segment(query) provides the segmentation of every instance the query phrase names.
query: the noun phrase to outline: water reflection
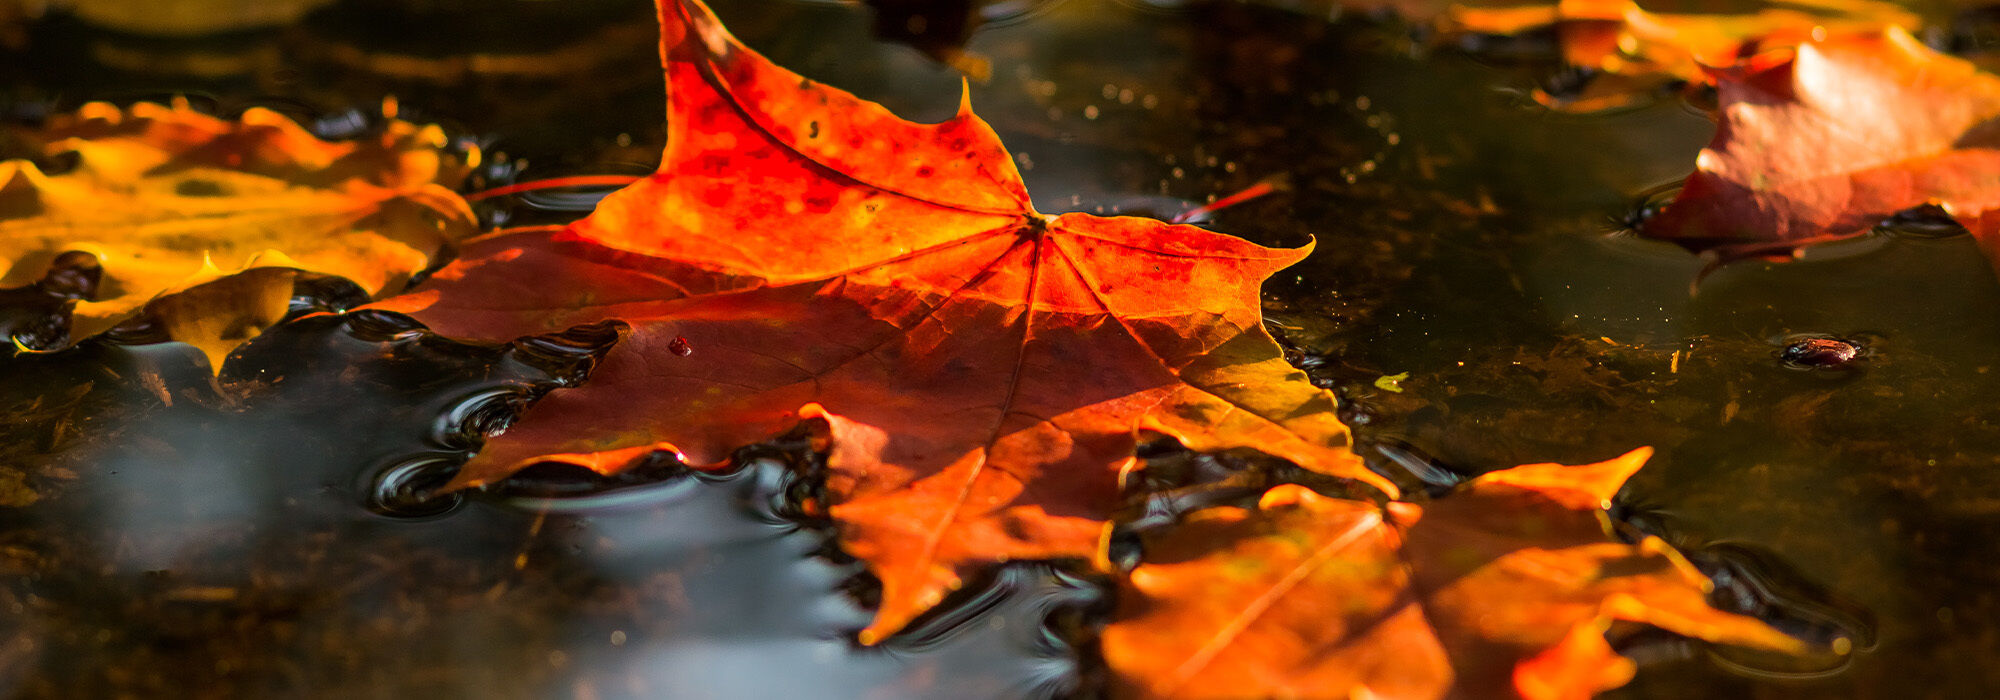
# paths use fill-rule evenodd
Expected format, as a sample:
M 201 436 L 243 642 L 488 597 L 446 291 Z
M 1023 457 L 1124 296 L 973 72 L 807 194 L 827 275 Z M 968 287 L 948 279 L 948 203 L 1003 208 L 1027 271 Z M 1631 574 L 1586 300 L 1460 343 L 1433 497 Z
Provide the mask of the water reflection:
M 454 504 L 394 487 L 437 478 L 436 466 L 464 456 L 462 432 L 489 428 L 478 407 L 573 380 L 548 370 L 549 341 L 532 357 L 515 347 L 454 344 L 366 313 L 295 321 L 243 348 L 218 386 L 187 348 L 89 345 L 9 367 L 64 379 L 91 373 L 129 377 L 125 385 L 99 387 L 138 408 L 78 417 L 84 434 L 39 460 L 68 465 L 76 484 L 45 504 L 10 510 L 9 591 L 35 601 L 13 620 L 34 653 L 14 656 L 6 668 L 8 685 L 28 697 L 174 693 L 173 688 L 244 694 L 326 695 L 366 688 L 523 698 L 590 689 L 600 697 L 742 697 L 841 688 L 861 697 L 1018 697 L 1070 681 L 1068 650 L 1049 651 L 1037 631 L 1057 580 L 1039 568 L 1009 573 L 984 590 L 977 612 L 927 626 L 937 646 L 855 651 L 850 640 L 871 614 L 840 591 L 860 568 L 822 556 L 828 533 L 799 528 L 767 510 L 788 483 L 785 464 L 764 460 L 729 475 L 694 477 L 568 497 L 511 496 L 438 518 Z M 177 658 L 209 666 L 190 680 Z M 171 652 L 156 646 L 158 633 L 182 640 Z M 369 517 L 364 501 L 391 519 Z M 128 611 L 98 619 L 93 610 Z
M 1005 698 L 1047 696 L 1074 684 L 1070 650 L 1041 646 L 1041 619 L 1066 590 L 1041 567 L 1018 567 L 964 593 L 955 608 L 927 620 L 879 649 L 855 649 L 851 635 L 868 623 L 872 613 L 839 591 L 862 567 L 822 556 L 826 534 L 745 516 L 744 510 L 769 500 L 755 471 L 784 468 L 766 461 L 737 475 L 674 494 L 671 509 L 630 504 L 600 508 L 575 520 L 590 567 L 617 582 L 661 593 L 641 629 L 596 630 L 607 642 L 578 657 L 586 671 L 576 681 L 607 697 L 708 697 Z
M 2000 621 L 2000 511 L 1993 347 L 2000 347 L 2000 286 L 1970 240 L 1908 216 L 1883 237 L 1786 265 L 1735 264 L 1688 288 L 1702 262 L 1667 245 L 1602 235 L 1640 189 L 1684 175 L 1711 125 L 1671 103 L 1606 117 L 1555 117 L 1504 98 L 1505 70 L 1413 44 L 1398 27 L 1283 12 L 1246 2 L 1067 1 L 975 33 L 970 48 L 996 65 L 973 103 L 1007 138 L 1043 211 L 1170 212 L 1286 173 L 1294 190 L 1218 214 L 1217 228 L 1277 246 L 1318 240 L 1318 253 L 1269 285 L 1275 328 L 1305 356 L 1329 359 L 1314 378 L 1342 392 L 1361 441 L 1441 487 L 1466 475 L 1524 462 L 1588 462 L 1646 443 L 1662 450 L 1629 490 L 1694 540 L 1756 542 L 1753 556 L 1690 546 L 1726 594 L 1806 635 L 1880 641 L 1833 676 L 1776 682 L 1727 667 L 1770 668 L 1757 658 L 1711 663 L 1667 640 L 1628 640 L 1670 664 L 1622 691 L 1628 698 L 1983 691 L 1992 673 L 1969 666 Z M 246 347 L 215 381 L 187 348 L 96 343 L 0 361 L 0 689 L 21 697 L 185 696 L 1004 697 L 1090 693 L 1087 636 L 1099 583 L 1040 566 L 1010 567 L 879 649 L 847 641 L 867 620 L 867 579 L 797 507 L 793 469 L 762 460 L 731 474 L 700 476 L 668 464 L 613 484 L 548 472 L 459 504 L 429 496 L 440 474 L 538 392 L 571 381 L 589 355 L 591 333 L 504 346 L 452 345 L 392 316 L 300 320 Z M 360 133 L 384 94 L 469 126 L 461 130 L 505 151 L 483 186 L 645 161 L 660 146 L 657 59 L 617 2 L 550 32 L 509 12 L 539 3 L 489 3 L 446 22 L 411 22 L 403 3 L 335 1 L 291 28 L 222 41 L 220 62 L 200 63 L 200 42 L 133 42 L 61 15 L 8 37 L 6 114 L 31 117 L 76 99 L 205 92 L 218 112 L 254 103 L 290 103 L 328 134 Z M 730 2 L 717 9 L 752 46 L 917 119 L 941 120 L 957 106 L 960 75 L 909 49 L 869 40 L 869 15 L 833 4 Z M 1832 380 L 1779 367 L 1772 337 L 1875 332 L 1865 370 Z M 409 52 L 441 33 L 505 68 L 608 37 L 558 76 L 496 72 Z M 296 311 L 342 310 L 359 302 L 352 285 L 309 279 Z M 508 211 L 516 220 L 583 206 L 582 199 L 539 199 Z M 1241 471 L 1227 460 L 1188 458 L 1201 480 Z M 1847 597 L 1880 614 L 1877 627 L 1835 601 Z M 1164 526 L 1183 511 L 1165 508 L 1133 519 Z M 299 36 L 310 51 L 270 50 Z M 1409 372 L 1393 391 L 1376 379 Z M 1217 498 L 1191 491 L 1187 509 Z

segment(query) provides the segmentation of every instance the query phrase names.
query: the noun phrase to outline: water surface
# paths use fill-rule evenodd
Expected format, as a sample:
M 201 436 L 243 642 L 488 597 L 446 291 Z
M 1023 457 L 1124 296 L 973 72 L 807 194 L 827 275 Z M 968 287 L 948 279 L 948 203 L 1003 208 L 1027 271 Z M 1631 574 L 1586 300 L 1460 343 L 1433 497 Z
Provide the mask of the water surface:
M 1270 316 L 1303 365 L 1342 394 L 1367 457 L 1395 471 L 1378 447 L 1461 476 L 1528 462 L 1594 462 L 1646 444 L 1660 453 L 1626 490 L 1618 511 L 1638 527 L 1668 537 L 1724 582 L 1718 600 L 1809 636 L 1848 635 L 1864 647 L 1841 664 L 1783 664 L 1656 638 L 1631 639 L 1630 653 L 1650 663 L 1620 697 L 1965 697 L 1997 682 L 1981 663 L 2000 634 L 2000 426 L 1996 426 L 2000 285 L 1970 238 L 1892 232 L 1814 251 L 1798 263 L 1730 265 L 1689 289 L 1701 262 L 1674 247 L 1612 234 L 1647 189 L 1683 177 L 1713 127 L 1672 97 L 1607 116 L 1550 115 L 1519 96 L 1555 70 L 1535 43 L 1473 53 L 1425 45 L 1393 18 L 1237 3 L 1072 1 L 1006 4 L 969 45 L 993 67 L 972 102 L 1009 143 L 1041 210 L 1168 215 L 1278 176 L 1290 190 L 1218 213 L 1211 226 L 1274 246 L 1317 241 L 1317 253 L 1268 285 Z M 332 696 L 993 698 L 1096 695 L 1102 677 L 1088 635 L 1107 593 L 1070 563 L 1009 566 L 879 649 L 856 646 L 873 585 L 796 507 L 795 451 L 716 477 L 666 471 L 601 484 L 556 469 L 532 472 L 522 485 L 446 503 L 402 498 L 463 456 L 511 405 L 574 380 L 589 334 L 548 345 L 467 345 L 382 319 L 346 315 L 291 323 L 246 346 L 214 381 L 192 348 L 98 342 L 0 361 L 0 686 L 16 697 Z M 365 132 L 382 95 L 497 152 L 480 183 L 581 172 L 644 172 L 658 156 L 662 107 L 649 11 L 640 3 L 591 0 L 556 16 L 536 2 L 398 4 L 340 0 L 283 25 L 173 38 L 59 14 L 28 25 L 4 63 L 6 113 L 23 121 L 91 99 L 126 101 L 183 94 L 224 115 L 255 105 L 278 108 L 330 135 Z M 960 77 L 914 48 L 873 40 L 865 9 L 831 2 L 717 2 L 736 33 L 780 62 L 921 119 L 942 119 L 957 105 Z M 1783 344 L 1813 334 L 1863 340 L 1868 352 L 1852 369 L 1819 372 L 1785 365 Z M 516 200 L 482 213 L 526 224 L 575 215 Z M 1399 394 L 1375 386 L 1377 377 L 1406 372 Z

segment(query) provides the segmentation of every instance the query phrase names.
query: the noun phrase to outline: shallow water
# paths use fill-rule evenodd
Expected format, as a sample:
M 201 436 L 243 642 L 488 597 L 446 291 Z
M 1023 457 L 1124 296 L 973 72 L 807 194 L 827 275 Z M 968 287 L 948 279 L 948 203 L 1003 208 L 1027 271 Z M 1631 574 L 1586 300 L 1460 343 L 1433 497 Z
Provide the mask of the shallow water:
M 1619 697 L 1965 697 L 2000 682 L 1981 662 L 2000 636 L 2000 371 L 2000 283 L 1970 239 L 1892 232 L 1814 251 L 1797 264 L 1733 264 L 1689 289 L 1701 263 L 1675 247 L 1610 234 L 1645 190 L 1684 176 L 1711 125 L 1672 98 L 1613 115 L 1556 116 L 1525 105 L 1518 92 L 1550 73 L 1531 44 L 1474 55 L 1420 45 L 1394 20 L 1231 3 L 1072 0 L 1040 4 L 977 32 L 970 47 L 994 66 L 972 100 L 1015 152 L 1040 210 L 1170 214 L 1282 174 L 1291 190 L 1222 211 L 1211 225 L 1272 246 L 1318 241 L 1316 255 L 1268 285 L 1270 315 L 1316 379 L 1341 392 L 1365 454 L 1387 471 L 1397 455 L 1460 476 L 1527 462 L 1593 462 L 1647 444 L 1661 452 L 1626 490 L 1620 510 L 1636 527 L 1667 536 L 1723 582 L 1721 597 L 1805 636 L 1849 635 L 1863 647 L 1847 661 L 1786 664 L 1654 638 L 1632 639 L 1630 653 L 1650 662 Z M 467 346 L 364 313 L 289 323 L 244 347 L 214 383 L 192 349 L 99 342 L 0 362 L 0 684 L 11 696 L 964 697 L 1093 696 L 1099 687 L 1087 629 L 1103 607 L 1102 582 L 1046 564 L 1010 567 L 878 649 L 849 641 L 867 619 L 870 583 L 792 503 L 802 488 L 783 449 L 721 477 L 661 471 L 611 482 L 540 469 L 518 485 L 453 503 L 407 499 L 525 398 L 570 381 L 593 349 L 591 334 L 516 346 Z M 150 37 L 65 15 L 34 22 L 0 69 L 6 113 L 23 119 L 90 100 L 188 95 L 222 113 L 271 105 L 335 134 L 364 130 L 381 96 L 503 153 L 484 180 L 642 169 L 658 154 L 661 105 L 649 17 L 642 3 L 594 1 L 553 19 L 538 3 L 431 3 L 428 15 L 373 0 L 343 0 L 287 25 L 196 39 Z M 865 10 L 829 2 L 717 2 L 738 35 L 779 62 L 926 120 L 950 114 L 960 79 L 912 48 L 871 40 Z M 1868 351 L 1852 369 L 1805 370 L 1781 362 L 1782 345 L 1804 333 L 1860 339 Z M 516 202 L 485 214 L 519 224 L 573 216 Z M 536 75 L 508 57 L 542 58 L 573 72 Z M 1404 372 L 1400 394 L 1375 387 L 1377 377 Z

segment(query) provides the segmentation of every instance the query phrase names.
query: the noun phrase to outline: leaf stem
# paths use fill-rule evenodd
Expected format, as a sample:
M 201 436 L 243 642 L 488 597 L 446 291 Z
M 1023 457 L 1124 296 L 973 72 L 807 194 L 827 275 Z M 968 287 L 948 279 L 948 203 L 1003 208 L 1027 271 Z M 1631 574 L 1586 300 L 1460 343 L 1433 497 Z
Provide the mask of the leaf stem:
M 1246 202 L 1288 188 L 1285 175 L 1281 174 L 1266 178 L 1245 189 L 1202 206 L 1191 209 L 1176 216 L 1168 221 L 1173 224 L 1183 224 L 1212 214 L 1225 208 Z

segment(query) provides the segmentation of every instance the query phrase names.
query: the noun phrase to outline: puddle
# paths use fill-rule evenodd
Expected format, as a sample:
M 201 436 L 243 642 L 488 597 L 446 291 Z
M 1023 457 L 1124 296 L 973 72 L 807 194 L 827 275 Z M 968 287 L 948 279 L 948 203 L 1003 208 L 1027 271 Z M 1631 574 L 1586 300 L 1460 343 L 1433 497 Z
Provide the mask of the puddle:
M 1913 214 L 1876 238 L 1814 251 L 1795 264 L 1738 263 L 1693 282 L 1702 262 L 1674 247 L 1613 234 L 1648 190 L 1685 174 L 1710 125 L 1672 99 L 1596 118 L 1552 115 L 1517 99 L 1537 79 L 1526 58 L 1421 48 L 1395 23 L 1240 3 L 1072 0 L 1002 4 L 968 47 L 993 65 L 972 101 L 1011 147 L 1040 209 L 1170 216 L 1278 177 L 1281 191 L 1217 211 L 1205 225 L 1270 245 L 1317 244 L 1316 255 L 1268 285 L 1271 320 L 1317 381 L 1340 392 L 1365 455 L 1438 484 L 1523 462 L 1599 460 L 1647 443 L 1660 453 L 1624 492 L 1631 526 L 1670 538 L 1720 581 L 1718 600 L 1809 637 L 1850 639 L 1852 658 L 1785 665 L 1657 638 L 1626 640 L 1646 668 L 1613 698 L 1971 696 L 2000 680 L 1978 664 L 2000 627 L 2000 316 L 2000 284 L 1970 238 Z M 692 475 L 671 465 L 619 480 L 537 469 L 515 485 L 457 500 L 429 497 L 444 471 L 539 393 L 578 379 L 605 330 L 491 346 L 448 342 L 390 314 L 308 316 L 250 343 L 214 379 L 192 348 L 96 342 L 0 361 L 0 688 L 17 697 L 335 696 L 1008 698 L 1094 696 L 1102 673 L 1089 646 L 1104 587 L 1058 563 L 1009 566 L 878 648 L 856 646 L 873 584 L 796 505 L 784 460 L 762 460 L 725 475 Z M 220 114 L 273 103 L 330 133 L 364 132 L 382 96 L 500 151 L 476 186 L 648 167 L 662 137 L 657 67 L 646 17 L 602 1 L 532 41 L 537 3 L 497 3 L 420 19 L 373 0 L 339 0 L 281 26 L 204 39 L 142 37 L 58 13 L 33 24 L 0 69 L 4 114 L 25 119 L 83 101 L 190 94 Z M 910 46 L 872 41 L 870 19 L 853 5 L 801 1 L 716 3 L 737 34 L 778 61 L 919 119 L 942 119 L 957 105 L 960 78 Z M 63 288 L 0 291 L 0 324 L 39 347 L 54 347 Z M 477 50 L 504 57 L 566 56 L 603 80 L 469 70 L 450 57 Z M 484 204 L 488 220 L 539 224 L 572 216 L 596 194 L 581 191 Z M 351 307 L 353 289 L 311 280 L 297 314 Z M 394 36 L 457 32 L 448 49 L 420 53 Z M 1864 351 L 1842 361 L 1832 346 L 1789 350 L 1806 339 L 1858 341 Z

